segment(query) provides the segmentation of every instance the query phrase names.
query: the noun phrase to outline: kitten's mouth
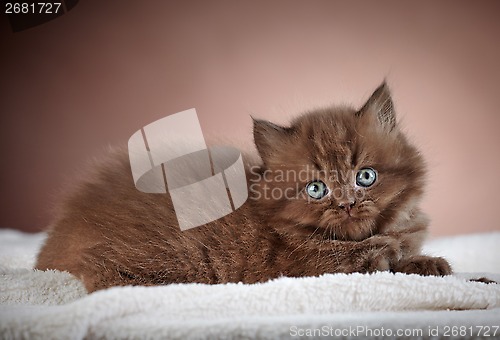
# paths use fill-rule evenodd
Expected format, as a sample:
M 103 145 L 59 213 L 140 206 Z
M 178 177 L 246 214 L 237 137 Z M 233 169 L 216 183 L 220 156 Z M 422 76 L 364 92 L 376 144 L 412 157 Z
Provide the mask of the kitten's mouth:
M 344 224 L 348 224 L 355 223 L 361 220 L 360 218 L 356 217 L 353 216 L 349 214 L 349 215 L 346 214 L 342 220 L 341 223 Z
M 350 210 L 346 211 L 341 211 L 340 218 L 342 223 L 348 222 L 349 223 L 357 222 L 371 218 L 371 216 L 366 216 L 366 214 L 361 214 L 358 212 L 354 210 Z
M 343 213 L 343 217 L 342 222 L 347 221 L 353 221 L 360 220 L 360 218 L 355 216 L 354 215 L 352 211 L 346 211 L 344 215 Z
M 342 240 L 350 240 L 357 241 L 362 240 L 369 236 L 371 233 L 373 222 L 370 218 L 349 216 L 346 214 L 345 218 L 340 222 L 336 232 L 337 237 L 335 238 Z

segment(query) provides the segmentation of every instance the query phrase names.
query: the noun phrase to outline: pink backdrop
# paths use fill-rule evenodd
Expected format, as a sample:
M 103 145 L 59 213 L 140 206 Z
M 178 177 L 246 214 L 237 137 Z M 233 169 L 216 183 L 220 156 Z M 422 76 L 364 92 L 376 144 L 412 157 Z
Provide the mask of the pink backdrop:
M 251 142 L 251 115 L 284 123 L 303 109 L 333 103 L 350 103 L 360 105 L 385 76 L 392 89 L 396 108 L 406 129 L 425 154 L 430 168 L 428 191 L 423 206 L 432 218 L 431 234 L 447 235 L 500 229 L 497 215 L 500 174 L 500 61 L 500 1 L 391 2 L 387 1 L 286 1 L 269 2 L 203 1 L 82 1 L 66 15 L 42 25 L 13 35 L 4 16 L 0 19 L 0 149 L 1 153 L 0 226 L 34 231 L 44 228 L 50 219 L 51 203 L 65 181 L 71 178 L 84 162 L 110 144 L 125 143 L 130 135 L 141 127 L 162 117 L 195 106 L 205 133 Z

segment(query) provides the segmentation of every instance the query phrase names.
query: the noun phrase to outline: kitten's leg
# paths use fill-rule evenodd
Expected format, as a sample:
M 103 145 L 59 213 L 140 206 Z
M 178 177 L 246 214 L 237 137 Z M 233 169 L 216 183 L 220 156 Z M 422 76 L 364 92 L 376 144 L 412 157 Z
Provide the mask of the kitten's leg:
M 396 272 L 401 272 L 409 274 L 415 274 L 427 276 L 433 275 L 434 276 L 441 276 L 448 275 L 452 274 L 452 269 L 448 262 L 444 259 L 440 257 L 435 257 L 420 255 L 416 255 L 411 257 L 403 259 L 393 266 L 392 270 Z
M 400 244 L 394 237 L 382 236 L 376 235 L 362 241 L 336 241 L 315 242 L 311 240 L 307 245 L 303 244 L 285 257 L 286 263 L 278 263 L 277 268 L 282 268 L 286 266 L 286 275 L 293 276 L 315 276 L 327 273 L 348 273 L 359 272 L 363 273 L 379 271 L 386 271 L 391 270 L 392 266 L 400 260 L 402 256 Z M 304 265 L 296 265 L 300 263 Z
M 395 239 L 391 237 L 376 235 L 357 243 L 354 249 L 356 258 L 355 263 L 357 267 L 355 271 L 359 272 L 363 272 L 386 271 L 391 269 L 393 265 L 401 259 L 403 255 L 402 249 L 400 243 Z
M 402 259 L 396 262 L 391 266 L 391 270 L 395 272 L 401 272 L 411 274 L 417 274 L 426 276 L 431 275 L 440 276 L 452 274 L 452 269 L 448 262 L 444 259 L 439 257 L 433 257 L 421 255 L 421 247 L 427 235 L 427 228 L 429 221 L 425 214 L 419 211 L 415 211 L 410 214 L 409 219 L 402 219 L 386 230 L 383 234 L 395 239 L 400 243 L 402 251 Z
M 377 235 L 358 243 L 352 250 L 353 271 L 362 272 L 387 271 L 400 272 L 427 276 L 431 275 L 440 276 L 452 274 L 452 268 L 444 258 L 419 255 L 408 256 L 401 241 L 393 237 Z

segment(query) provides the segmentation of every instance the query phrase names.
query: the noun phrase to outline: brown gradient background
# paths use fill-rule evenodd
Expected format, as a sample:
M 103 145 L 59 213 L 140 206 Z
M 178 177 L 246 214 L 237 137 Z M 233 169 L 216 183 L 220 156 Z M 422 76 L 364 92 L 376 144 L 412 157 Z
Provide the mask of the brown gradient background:
M 500 188 L 500 1 L 391 2 L 387 1 L 259 1 L 116 1 L 82 1 L 66 15 L 40 26 L 17 33 L 11 33 L 5 15 L 0 20 L 0 149 L 1 155 L 0 226 L 35 231 L 44 228 L 50 219 L 52 202 L 63 186 L 87 160 L 111 144 L 126 143 L 130 135 L 143 126 L 169 114 L 195 106 L 205 133 L 251 142 L 251 115 L 284 123 L 303 109 L 334 103 L 351 103 L 359 107 L 385 76 L 391 86 L 396 107 L 405 128 L 427 158 L 430 170 L 428 190 L 423 206 L 432 218 L 431 232 L 433 236 L 500 230 L 498 193 Z

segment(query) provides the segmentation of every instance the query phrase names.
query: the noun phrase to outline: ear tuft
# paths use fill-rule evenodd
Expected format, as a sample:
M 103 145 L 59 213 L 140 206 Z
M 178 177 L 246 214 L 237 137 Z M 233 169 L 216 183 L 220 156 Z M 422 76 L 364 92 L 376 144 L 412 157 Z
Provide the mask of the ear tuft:
M 266 164 L 270 156 L 271 156 L 278 150 L 279 150 L 288 135 L 288 129 L 265 120 L 257 119 L 252 117 L 253 121 L 253 129 L 254 141 L 258 151 L 264 163 Z
M 358 112 L 359 116 L 369 113 L 377 115 L 378 120 L 382 126 L 390 131 L 394 129 L 396 125 L 396 120 L 394 107 L 390 91 L 387 85 L 385 79 L 384 82 L 378 87 L 367 101 L 363 106 Z

